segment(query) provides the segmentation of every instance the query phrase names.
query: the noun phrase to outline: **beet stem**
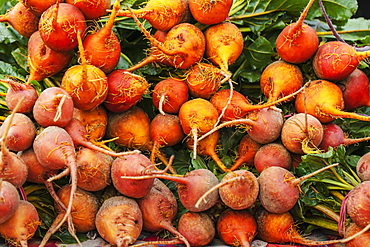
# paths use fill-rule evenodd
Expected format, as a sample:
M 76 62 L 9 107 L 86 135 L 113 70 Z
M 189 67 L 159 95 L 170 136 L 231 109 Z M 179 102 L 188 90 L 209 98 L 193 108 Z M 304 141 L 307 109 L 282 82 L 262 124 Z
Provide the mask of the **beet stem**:
M 172 50 L 165 47 L 162 42 L 159 42 L 158 40 L 151 36 L 151 35 L 145 28 L 139 20 L 135 14 L 130 7 L 127 6 L 128 10 L 131 12 L 132 16 L 132 17 L 135 21 L 140 29 L 143 33 L 145 37 L 149 40 L 151 44 L 159 49 L 164 53 L 167 55 L 176 55 L 180 53 L 177 49 Z
M 308 13 L 310 8 L 315 0 L 310 0 L 304 9 L 299 18 L 297 22 L 296 23 L 297 28 L 294 30 L 296 30 L 301 27 Z M 295 34 L 295 33 L 296 32 L 292 33 Z
M 220 129 L 224 127 L 228 127 L 237 125 L 241 124 L 252 125 L 252 127 L 255 123 L 256 122 L 250 119 L 234 119 L 236 120 L 232 120 L 224 122 L 220 124 L 198 138 L 198 141 L 202 140 L 207 137 L 209 136 Z
M 111 33 L 114 26 L 115 19 L 120 8 L 120 0 L 116 0 L 114 4 L 113 3 L 113 8 L 111 12 L 111 14 L 108 20 L 108 21 L 105 26 L 102 30 L 106 35 L 107 36 Z
M 193 159 L 196 159 L 197 153 L 197 145 L 199 140 L 198 139 L 198 135 L 197 131 L 198 132 L 196 128 L 192 128 L 191 131 L 192 137 L 194 142 L 193 145 Z
M 61 118 L 62 112 L 62 108 L 65 101 L 67 97 L 67 95 L 63 94 L 59 94 L 54 97 L 58 98 L 56 97 L 61 97 L 58 107 L 56 109 L 56 113 L 54 117 L 53 121 L 56 122 Z
M 363 121 L 370 121 L 370 116 L 366 115 L 359 114 L 354 112 L 347 112 L 336 108 L 336 107 L 327 105 L 329 106 L 325 107 L 326 108 L 321 108 L 321 112 L 330 116 L 334 118 L 348 118 L 355 119 Z
M 338 41 L 340 41 L 346 43 L 344 39 L 342 39 L 336 30 L 327 13 L 324 5 L 323 4 L 322 0 L 319 0 L 319 4 L 322 11 L 324 17 L 329 27 L 332 32 L 332 33 Z
M 214 126 L 215 127 L 220 123 L 221 119 L 225 113 L 225 112 L 227 109 L 227 108 L 231 103 L 233 95 L 233 86 L 230 87 L 230 92 L 229 97 L 227 102 L 223 108 L 219 116 L 217 121 L 216 122 Z M 229 81 L 231 81 L 230 79 Z
M 321 173 L 321 172 L 331 168 L 335 166 L 338 166 L 339 164 L 340 163 L 336 163 L 329 165 L 313 172 L 304 176 L 300 177 L 301 178 L 296 178 L 292 180 L 290 180 L 292 185 L 297 185 L 301 182 L 317 174 Z

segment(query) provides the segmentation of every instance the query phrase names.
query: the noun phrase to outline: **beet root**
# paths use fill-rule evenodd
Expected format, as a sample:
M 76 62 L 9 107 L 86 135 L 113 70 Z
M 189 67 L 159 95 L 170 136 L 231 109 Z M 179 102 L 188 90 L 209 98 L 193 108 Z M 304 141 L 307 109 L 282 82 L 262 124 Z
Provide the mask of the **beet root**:
M 298 113 L 288 118 L 284 123 L 283 127 L 281 131 L 281 137 L 282 143 L 290 152 L 300 154 L 308 153 L 313 152 L 317 152 L 318 147 L 322 141 L 323 137 L 323 127 L 320 121 L 315 117 L 309 114 L 302 113 Z
M 184 81 L 178 78 L 172 78 L 172 77 L 163 80 L 157 83 L 154 87 L 152 93 L 152 98 L 153 104 L 160 112 L 163 116 L 165 113 L 176 114 L 178 113 L 180 108 L 189 98 L 189 89 Z
M 252 241 L 255 237 L 257 233 L 257 223 L 253 215 L 249 211 L 245 210 L 237 210 L 227 209 L 222 212 L 217 221 L 217 232 L 223 242 L 229 245 L 234 246 L 238 246 L 249 247 Z
M 97 197 L 93 194 L 78 187 L 73 196 L 73 200 L 72 221 L 77 232 L 85 233 L 96 229 L 95 224 L 96 215 L 99 208 L 99 202 Z M 70 197 L 71 189 L 71 184 L 66 184 L 59 190 L 57 194 L 61 201 L 64 205 L 68 205 Z M 56 208 L 58 208 L 59 213 L 64 214 L 66 209 L 57 205 Z
M 27 81 L 30 82 L 33 80 L 39 81 L 57 74 L 67 67 L 71 62 L 74 55 L 73 50 L 67 51 L 57 51 L 52 49 L 45 44 L 40 35 L 40 31 L 35 31 L 31 36 L 28 41 L 28 52 L 27 61 L 30 69 L 30 73 Z
M 278 143 L 268 143 L 259 148 L 255 155 L 254 160 L 254 166 L 259 173 L 260 173 L 266 168 L 272 166 L 280 166 L 288 170 L 292 167 L 292 158 L 290 153 L 282 144 Z
M 144 175 L 146 171 L 153 171 L 154 167 L 150 160 L 146 156 L 142 154 L 134 154 L 132 155 L 127 155 L 123 157 L 117 158 L 113 161 L 111 168 L 111 174 L 113 186 L 122 194 L 129 197 L 134 198 L 140 198 L 145 196 L 149 192 L 152 187 L 154 182 L 154 178 L 151 178 L 139 180 L 135 180 L 125 179 L 121 176 L 129 176 Z
M 299 178 L 295 178 L 294 174 L 286 169 L 279 166 L 271 166 L 263 170 L 260 174 L 258 178 L 259 188 L 260 188 L 258 196 L 262 206 L 268 211 L 272 213 L 283 213 L 287 212 L 294 207 L 298 200 L 300 194 L 299 183 L 310 177 L 311 177 L 325 170 L 333 167 L 339 165 L 337 163 L 330 165 L 326 166 L 312 173 L 306 175 Z
M 100 236 L 108 242 L 113 245 L 120 247 L 127 247 L 135 242 L 140 235 L 143 226 L 143 222 L 142 213 L 136 201 L 133 199 L 123 196 L 116 196 L 108 199 L 104 201 L 102 205 L 99 209 L 97 213 L 95 222 L 97 230 Z
M 258 197 L 259 190 L 259 186 L 258 181 L 256 177 L 252 172 L 245 170 L 236 170 L 225 175 L 220 182 L 220 185 L 225 184 L 219 187 L 219 194 L 222 201 L 230 208 L 235 210 L 239 210 L 246 209 L 250 207 L 254 204 Z
M 65 127 L 71 120 L 73 116 L 74 103 L 72 97 L 63 89 L 59 87 L 50 87 L 42 91 L 35 103 L 33 110 L 33 115 L 37 123 L 38 123 L 43 127 L 54 126 Z
M 4 14 L 0 16 L 0 22 L 6 22 L 10 24 L 19 34 L 26 38 L 28 38 L 38 29 L 39 17 L 38 17 L 28 8 L 27 8 L 23 3 L 19 2 L 16 4 L 9 10 Z
M 38 94 L 35 89 L 32 85 L 26 83 L 22 83 L 11 79 L 4 81 L 9 84 L 9 88 L 6 94 L 6 105 L 7 105 L 9 109 L 13 111 L 15 107 L 19 101 L 19 99 L 24 98 L 22 104 L 18 107 L 17 112 L 20 113 L 29 113 L 31 112 L 36 101 L 38 97 Z
M 304 23 L 304 21 L 314 1 L 315 0 L 310 0 L 301 14 L 297 22 L 292 23 L 284 28 L 278 36 L 276 40 L 276 49 L 280 57 L 285 61 L 289 63 L 297 64 L 305 62 L 309 60 L 314 55 L 318 48 L 319 44 L 319 39 L 315 29 Z
M 78 187 L 87 191 L 98 191 L 103 189 L 109 185 L 111 181 L 110 171 L 113 160 L 112 156 L 87 148 L 80 148 L 76 154 L 77 176 L 77 183 Z
M 263 145 L 255 141 L 247 134 L 241 139 L 241 140 L 238 147 L 238 154 L 237 159 L 234 163 L 230 170 L 233 171 L 237 169 L 242 165 L 245 164 L 249 166 L 253 166 L 254 164 L 254 159 L 255 155 L 258 150 L 258 149 Z
M 0 127 L 0 136 L 3 136 L 5 128 L 6 129 L 10 123 L 10 125 L 5 142 L 8 149 L 14 151 L 22 151 L 27 149 L 32 146 L 33 141 L 36 135 L 36 127 L 30 117 L 22 113 L 13 113 L 14 115 L 13 119 L 11 124 L 10 121 L 11 115 L 8 116 Z
M 35 234 L 37 230 L 39 225 L 41 224 L 38 213 L 34 205 L 27 201 L 21 200 L 17 209 L 13 215 L 6 221 L 0 225 L 0 235 L 8 241 L 24 247 L 28 246 L 27 241 L 32 238 Z
M 10 183 L 9 182 L 0 180 L 0 224 L 1 224 L 8 220 L 16 211 L 19 205 L 20 201 L 20 197 L 17 190 L 15 186 Z
M 58 1 L 57 3 L 51 6 L 46 10 L 42 14 L 40 18 L 39 25 L 39 29 L 41 37 L 47 46 L 52 49 L 58 51 L 68 51 L 72 50 L 78 46 L 77 36 L 78 32 L 84 33 L 86 29 L 86 25 L 85 18 L 83 14 L 78 8 L 73 5 L 66 3 L 61 3 Z
M 135 105 L 141 100 L 143 95 L 147 92 L 149 88 L 149 84 L 145 78 L 130 72 L 126 71 L 122 69 L 117 69 L 108 74 L 108 91 L 107 96 L 104 102 L 104 106 L 109 110 L 116 113 L 127 111 Z
M 185 212 L 180 218 L 178 224 L 178 230 L 188 241 L 191 246 L 205 246 L 209 244 L 214 238 L 216 234 L 215 224 L 213 220 L 207 213 L 203 212 Z
M 337 243 L 341 242 L 341 240 L 335 240 L 319 241 L 311 240 L 302 236 L 298 231 L 295 225 L 294 219 L 292 215 L 288 212 L 278 214 L 269 212 L 262 208 L 256 212 L 255 216 L 257 224 L 257 230 L 258 232 L 257 237 L 262 240 L 271 243 L 294 243 L 301 244 L 309 246 L 313 246 L 330 244 Z

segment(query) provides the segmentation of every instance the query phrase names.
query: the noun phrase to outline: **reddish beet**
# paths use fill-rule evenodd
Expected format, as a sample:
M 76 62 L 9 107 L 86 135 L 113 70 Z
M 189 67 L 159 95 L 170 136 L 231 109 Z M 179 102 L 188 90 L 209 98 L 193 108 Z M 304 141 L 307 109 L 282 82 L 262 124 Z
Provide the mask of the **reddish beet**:
M 20 197 L 16 188 L 14 185 L 8 182 L 1 179 L 0 180 L 0 224 L 1 224 L 8 220 L 16 211 L 19 205 L 20 201 Z
M 53 126 L 65 127 L 73 117 L 73 113 L 74 105 L 72 97 L 63 89 L 59 87 L 51 87 L 42 91 L 35 103 L 33 110 L 33 115 L 37 123 L 44 127 L 50 126 L 55 125 Z
M 213 191 L 207 195 L 207 200 L 202 200 L 197 204 L 199 200 L 205 193 L 218 184 L 218 180 L 216 176 L 210 170 L 206 169 L 195 169 L 182 176 L 179 175 L 161 174 L 156 171 L 148 171 L 146 174 L 148 175 L 134 176 L 126 176 L 121 178 L 130 179 L 136 179 L 140 180 L 150 178 L 156 178 L 174 181 L 178 184 L 177 187 L 179 198 L 183 206 L 190 211 L 195 212 L 201 212 L 209 209 L 214 206 L 217 202 L 219 198 L 218 189 Z
M 180 234 L 175 228 L 172 223 L 175 219 L 178 212 L 178 207 L 175 195 L 172 192 L 161 180 L 155 179 L 153 186 L 148 193 L 148 194 L 141 198 L 137 199 L 137 202 L 142 212 L 143 218 L 143 229 L 150 232 L 157 232 L 164 229 L 168 230 L 171 233 L 184 242 L 187 247 L 190 247 L 190 245 L 185 237 Z
M 283 118 L 282 113 L 280 109 L 272 108 L 265 108 L 260 110 L 254 111 L 249 113 L 248 118 L 244 118 L 227 121 L 223 122 L 210 130 L 206 133 L 201 136 L 198 140 L 200 141 L 207 137 L 216 131 L 224 127 L 228 127 L 238 125 L 246 125 L 246 128 L 249 135 L 253 140 L 261 144 L 269 143 L 274 141 L 280 137 L 281 130 L 283 126 Z
M 171 78 L 173 77 L 162 80 L 155 85 L 152 92 L 152 97 L 153 105 L 163 114 L 168 113 L 173 114 L 177 114 L 180 108 L 189 98 L 188 92 L 189 90 L 185 82 L 178 78 Z
M 108 74 L 108 94 L 104 102 L 104 106 L 110 111 L 117 113 L 123 112 L 131 108 L 139 102 L 144 94 L 148 92 L 149 84 L 145 78 L 141 76 L 135 74 L 122 69 L 117 69 Z
M 152 120 L 150 124 L 150 130 L 149 130 L 151 138 L 153 142 L 153 148 L 151 151 L 151 155 L 150 160 L 151 158 L 152 163 L 155 163 L 156 152 L 157 153 L 161 147 L 166 147 L 173 146 L 180 142 L 185 136 L 182 129 L 178 115 L 166 114 L 167 115 L 157 114 Z
M 262 206 L 268 211 L 272 213 L 283 213 L 287 212 L 294 207 L 297 202 L 299 198 L 300 191 L 299 187 L 299 183 L 310 177 L 311 177 L 325 170 L 333 167 L 339 165 L 337 163 L 324 167 L 312 173 L 306 175 L 296 179 L 292 172 L 291 172 L 286 169 L 279 166 L 271 166 L 263 170 L 258 177 L 258 181 L 260 190 L 258 196 Z
M 117 158 L 113 161 L 111 168 L 112 185 L 122 194 L 129 197 L 134 198 L 139 198 L 143 197 L 148 194 L 154 183 L 154 178 L 145 179 L 141 180 L 133 180 L 120 178 L 123 176 L 137 176 L 144 175 L 148 171 L 153 171 L 154 167 L 150 160 L 146 156 L 142 154 L 135 154 Z
M 12 113 L 14 114 L 13 118 L 11 115 L 7 116 L 3 123 L 0 127 L 0 134 L 3 138 L 4 133 L 5 129 L 9 128 L 5 142 L 5 144 L 9 150 L 16 151 L 22 151 L 27 149 L 32 146 L 33 141 L 36 135 L 36 127 L 31 118 L 26 115 L 22 113 Z M 10 123 L 11 117 L 12 119 L 12 123 Z
M 15 112 L 11 114 L 8 120 L 9 121 L 5 129 L 2 130 L 3 134 L 2 134 L 1 138 L 0 169 L 0 180 L 8 181 L 12 184 L 17 188 L 21 187 L 25 183 L 27 179 L 28 170 L 26 165 L 22 159 L 14 152 L 12 152 L 8 149 L 6 144 L 7 140 L 16 112 L 16 109 Z M 19 102 L 16 108 L 20 105 L 22 101 Z
M 30 82 L 33 80 L 40 81 L 48 77 L 55 75 L 60 72 L 67 67 L 70 63 L 74 55 L 73 51 L 56 51 L 51 49 L 46 45 L 42 39 L 39 30 L 33 33 L 28 41 L 28 55 L 27 59 L 30 70 L 30 73 L 27 81 Z
M 215 238 L 216 232 L 215 224 L 213 220 L 207 213 L 201 212 L 189 212 L 189 211 L 181 215 L 179 219 L 178 226 L 178 230 L 188 241 L 191 246 L 206 246 Z
M 249 166 L 253 166 L 254 164 L 254 158 L 256 153 L 261 146 L 261 144 L 255 141 L 247 134 L 241 139 L 241 140 L 238 147 L 238 155 L 237 159 L 234 163 L 230 170 L 233 171 L 239 168 L 244 163 Z
M 346 43 L 339 41 L 328 41 L 319 47 L 313 59 L 313 67 L 315 72 L 318 77 L 324 80 L 335 81 L 343 80 L 351 74 L 358 66 L 360 61 L 370 56 L 370 51 L 367 50 L 363 51 L 358 51 L 352 46 Z
M 48 228 L 52 232 L 58 230 L 66 221 L 72 217 L 71 214 L 73 202 L 73 196 L 77 188 L 77 167 L 75 157 L 76 153 L 72 138 L 68 134 L 63 128 L 56 126 L 49 126 L 42 130 L 37 136 L 33 144 L 33 148 L 37 158 L 41 165 L 48 167 L 50 169 L 58 169 L 67 168 L 63 172 L 49 179 L 48 181 L 52 181 L 68 174 L 70 174 L 72 188 L 71 189 L 71 195 L 69 203 L 66 207 L 66 212 L 64 216 L 60 221 L 58 225 L 53 226 L 53 228 Z M 74 234 L 71 220 L 68 220 L 68 229 L 72 235 Z M 46 244 L 48 240 L 47 237 L 42 240 L 41 246 Z
M 24 83 L 16 81 L 12 79 L 7 79 L 9 80 L 4 80 L 2 81 L 9 84 L 9 88 L 6 94 L 6 99 L 5 97 L 7 107 L 11 110 L 14 110 L 15 107 L 19 101 L 19 99 L 23 98 L 22 104 L 19 106 L 17 112 L 20 113 L 30 113 L 32 110 L 36 100 L 37 100 L 38 96 L 38 94 L 33 86 L 27 83 Z
M 88 64 L 86 60 L 85 49 L 82 45 L 81 35 L 82 34 L 78 33 L 77 37 L 79 49 L 80 54 L 81 64 L 75 65 L 67 69 L 63 76 L 62 81 L 60 87 L 69 93 L 72 98 L 74 103 L 74 107 L 83 110 L 91 110 L 95 108 L 99 105 L 103 103 L 106 98 L 108 94 L 108 80 L 106 74 L 100 69 L 92 64 Z
M 15 5 L 4 14 L 0 16 L 0 22 L 6 22 L 10 24 L 19 34 L 27 38 L 28 38 L 32 35 L 31 34 L 38 30 L 38 26 L 39 18 L 35 14 L 30 11 L 30 9 L 20 2 L 19 2 Z
M 292 23 L 283 29 L 279 35 L 276 40 L 276 49 L 280 57 L 287 62 L 296 64 L 305 62 L 311 58 L 315 53 L 319 45 L 319 39 L 314 29 L 308 25 L 303 23 L 306 17 L 311 6 L 315 0 L 310 0 L 301 14 L 297 22 Z
M 41 37 L 45 43 L 48 47 L 54 50 L 61 51 L 68 51 L 73 49 L 78 46 L 77 39 L 77 33 L 79 32 L 83 34 L 86 28 L 85 18 L 82 12 L 78 8 L 73 5 L 66 3 L 62 3 L 58 0 L 56 4 L 53 5 L 43 12 L 40 18 L 39 25 L 39 29 Z
M 270 143 L 263 145 L 256 153 L 254 159 L 254 166 L 259 173 L 260 173 L 265 169 L 268 167 L 273 166 L 279 166 L 284 168 L 288 170 L 292 167 L 292 160 L 290 152 L 283 145 L 279 143 Z
M 362 181 L 366 181 L 370 180 L 370 171 L 369 167 L 370 163 L 369 161 L 370 153 L 364 153 L 357 162 L 356 166 L 356 170 L 357 174 L 360 178 Z
M 343 92 L 344 106 L 344 110 L 352 111 L 359 107 L 366 106 L 370 106 L 370 92 L 369 94 L 370 86 L 369 88 L 370 83 L 367 75 L 363 71 L 359 69 L 355 69 L 349 76 L 342 80 L 337 83 L 339 85 Z
M 248 135 L 254 140 L 261 144 L 266 144 L 274 141 L 279 138 L 283 127 L 284 121 L 281 109 L 271 108 L 262 108 L 264 109 L 257 110 L 249 113 L 247 116 L 248 119 L 253 120 L 253 123 L 251 123 L 251 128 L 247 129 Z
M 323 151 L 328 151 L 328 147 L 332 147 L 335 148 L 341 145 L 345 146 L 367 141 L 370 140 L 370 137 L 358 138 L 350 138 L 344 134 L 344 133 L 341 127 L 336 124 L 332 123 L 326 123 L 328 124 L 323 124 L 323 139 L 319 146 L 319 148 L 325 150 Z
M 189 8 L 191 13 L 195 20 L 203 24 L 210 25 L 217 24 L 221 22 L 225 21 L 229 14 L 233 1 L 231 0 L 214 1 L 200 0 L 189 0 Z
M 27 182 L 28 182 L 40 184 L 46 183 L 44 182 L 51 177 L 56 175 L 58 173 L 58 169 L 51 169 L 47 167 L 42 166 L 38 160 L 34 151 L 32 147 L 22 152 L 18 156 L 23 160 L 26 165 L 28 169 Z
M 369 201 L 368 190 L 370 185 L 370 181 L 363 181 L 357 185 L 350 191 L 347 197 L 342 206 L 347 210 L 345 211 L 354 223 L 360 227 L 363 228 L 370 224 L 369 208 L 365 206 Z
M 225 209 L 219 217 L 217 221 L 217 232 L 223 242 L 229 245 L 234 246 L 250 247 L 250 244 L 255 237 L 257 233 L 257 223 L 255 218 L 249 211 L 245 210 L 239 210 Z
M 366 246 L 370 245 L 370 232 L 368 231 L 364 233 L 363 233 L 352 240 L 348 242 L 345 243 L 345 246 L 348 247 L 357 247 Z M 352 221 L 346 229 L 344 236 L 346 238 L 350 237 L 359 232 L 364 228 L 360 227 L 354 223 Z
M 139 237 L 142 232 L 143 224 L 143 220 L 142 213 L 137 203 L 134 199 L 123 196 L 114 196 L 104 201 L 97 214 L 95 223 L 98 232 L 100 236 L 112 245 L 123 247 L 127 247 L 133 244 Z
M 100 0 L 96 1 L 84 0 L 66 0 L 66 3 L 72 4 L 73 5 L 80 9 L 81 11 L 84 15 L 86 20 L 94 20 L 104 16 L 107 14 L 107 9 L 109 9 L 111 4 L 111 0 Z
M 117 13 L 120 7 L 120 0 L 116 0 L 113 5 L 113 9 L 108 21 L 100 30 L 94 33 L 90 34 L 85 38 L 83 42 L 83 46 L 86 52 L 86 58 L 90 64 L 95 66 L 101 69 L 104 73 L 108 73 L 112 71 L 117 65 L 119 61 L 121 53 L 120 41 L 113 31 L 114 23 Z M 99 1 L 95 4 L 101 4 L 106 5 L 106 2 L 111 2 L 106 0 L 104 1 Z M 87 12 L 91 12 L 90 7 Z M 99 49 L 96 48 L 99 47 Z

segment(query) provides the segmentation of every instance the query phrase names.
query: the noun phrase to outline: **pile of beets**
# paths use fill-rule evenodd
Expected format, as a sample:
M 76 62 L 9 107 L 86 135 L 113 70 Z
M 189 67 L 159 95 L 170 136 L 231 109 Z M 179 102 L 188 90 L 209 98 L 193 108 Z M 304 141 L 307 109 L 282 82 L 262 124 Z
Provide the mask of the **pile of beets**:
M 293 243 L 307 245 L 343 243 L 347 246 L 366 246 L 370 241 L 370 223 L 368 158 L 366 154 L 358 161 L 356 173 L 362 180 L 343 200 L 343 214 L 348 213 L 352 222 L 337 221 L 349 227 L 332 240 L 314 241 L 301 235 L 290 212 L 301 195 L 300 182 L 328 169 L 340 169 L 340 163 L 329 164 L 312 173 L 297 178 L 294 172 L 304 154 L 324 153 L 329 149 L 368 141 L 370 138 L 350 139 L 333 120 L 343 118 L 370 121 L 370 116 L 356 113 L 357 108 L 370 105 L 368 76 L 358 68 L 361 61 L 370 56 L 370 49 L 354 47 L 337 36 L 338 40 L 321 43 L 315 30 L 303 22 L 314 0 L 310 0 L 298 20 L 287 25 L 276 39 L 277 59 L 263 70 L 260 80 L 260 88 L 265 101 L 257 105 L 237 91 L 229 67 L 242 55 L 245 40 L 242 31 L 228 17 L 234 1 L 176 0 L 150 0 L 140 9 L 133 9 L 118 0 L 65 0 L 21 0 L 0 19 L 28 40 L 28 56 L 29 75 L 25 81 L 12 77 L 0 79 L 9 86 L 5 95 L 6 105 L 11 112 L 1 124 L 0 209 L 0 235 L 9 245 L 28 246 L 28 240 L 41 236 L 40 246 L 45 246 L 57 231 L 66 231 L 83 247 L 78 235 L 95 231 L 112 246 L 141 246 L 165 244 L 182 244 L 186 246 L 206 246 L 216 238 L 231 246 L 248 246 L 257 239 L 272 243 Z M 122 56 L 120 39 L 114 30 L 116 17 L 132 18 L 150 45 L 143 60 L 125 69 L 116 68 Z M 37 184 L 45 188 L 52 199 L 55 216 L 51 225 L 46 226 L 32 202 L 28 200 L 23 187 L 30 184 Z M 217 151 L 222 144 L 220 137 L 223 131 L 235 128 L 243 134 L 231 164 L 220 158 Z M 198 156 L 209 157 L 215 165 L 215 169 L 188 167 L 185 173 L 179 171 L 175 163 L 180 159 L 170 147 L 185 150 L 194 161 Z M 141 68 L 152 65 L 174 69 L 178 73 L 153 83 L 140 73 Z M 61 74 L 59 85 L 37 90 L 34 83 Z M 301 63 L 311 63 L 315 77 L 307 81 L 300 68 Z M 143 231 L 160 235 L 158 240 L 142 243 L 139 238 Z M 155 116 L 151 116 L 139 104 L 144 98 L 149 99 Z M 289 103 L 295 108 L 291 115 L 285 115 L 279 105 Z M 116 191 L 110 196 L 98 197 L 107 187 Z M 144 20 L 152 26 L 150 31 L 144 27 Z

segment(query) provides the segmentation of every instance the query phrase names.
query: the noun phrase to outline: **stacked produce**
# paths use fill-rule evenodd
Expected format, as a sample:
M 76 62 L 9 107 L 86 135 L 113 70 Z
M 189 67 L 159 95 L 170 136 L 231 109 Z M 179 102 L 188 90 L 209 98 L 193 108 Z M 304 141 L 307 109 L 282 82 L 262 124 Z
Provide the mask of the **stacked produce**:
M 4 2 L 0 43 L 3 57 L 0 63 L 1 116 L 0 235 L 5 242 L 18 246 L 28 246 L 29 241 L 39 238 L 41 247 L 53 239 L 81 245 L 94 232 L 113 246 L 144 246 L 139 236 L 144 232 L 158 237 L 149 244 L 180 244 L 186 246 L 206 246 L 216 238 L 230 246 L 249 246 L 255 240 L 284 244 L 320 245 L 342 243 L 346 246 L 365 246 L 369 242 L 368 153 L 367 143 L 370 139 L 369 80 L 370 69 L 366 63 L 370 55 L 368 26 L 360 30 L 353 30 L 354 24 L 370 24 L 364 19 L 351 19 L 357 8 L 356 0 L 267 1 L 223 0 L 157 0 L 124 2 L 119 0 L 45 1 Z M 312 240 L 305 236 L 317 230 L 330 236 L 330 240 Z M 366 33 L 363 39 L 356 33 Z

